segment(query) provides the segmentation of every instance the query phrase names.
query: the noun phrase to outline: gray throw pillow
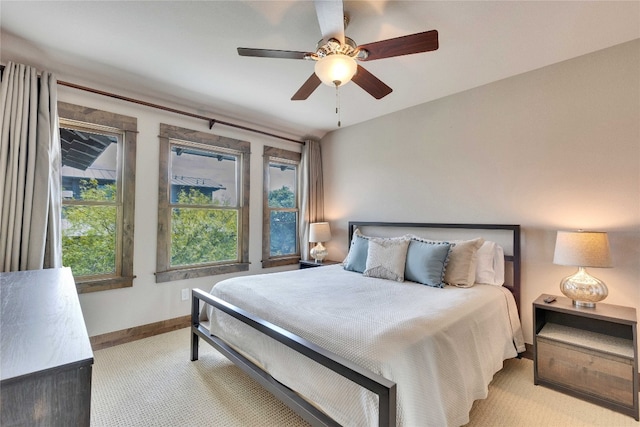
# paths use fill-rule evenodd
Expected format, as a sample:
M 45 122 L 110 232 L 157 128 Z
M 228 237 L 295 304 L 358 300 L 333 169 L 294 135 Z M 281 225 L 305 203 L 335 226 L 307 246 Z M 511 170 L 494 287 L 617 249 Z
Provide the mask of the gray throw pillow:
M 411 240 L 407 252 L 405 270 L 405 280 L 411 281 L 434 287 L 444 287 L 444 277 L 449 255 L 451 245 L 447 242 L 428 242 L 415 240 Z

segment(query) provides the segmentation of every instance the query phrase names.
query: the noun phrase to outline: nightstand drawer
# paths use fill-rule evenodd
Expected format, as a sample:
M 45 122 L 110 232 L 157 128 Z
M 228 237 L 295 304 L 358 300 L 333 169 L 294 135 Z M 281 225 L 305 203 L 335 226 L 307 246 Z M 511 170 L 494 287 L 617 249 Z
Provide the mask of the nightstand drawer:
M 569 388 L 578 390 L 620 404 L 633 407 L 634 403 L 634 372 L 633 359 L 626 358 L 552 340 L 539 336 L 537 340 L 537 371 L 540 378 Z

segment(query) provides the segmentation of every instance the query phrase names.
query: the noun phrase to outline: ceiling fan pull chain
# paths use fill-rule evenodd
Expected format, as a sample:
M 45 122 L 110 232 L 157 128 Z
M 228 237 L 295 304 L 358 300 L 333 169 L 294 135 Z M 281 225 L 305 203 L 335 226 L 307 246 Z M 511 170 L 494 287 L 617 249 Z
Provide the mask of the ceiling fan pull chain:
M 340 112 L 340 106 L 339 87 L 339 82 L 335 82 L 336 86 L 336 113 L 338 118 L 338 122 L 337 123 L 338 127 L 341 127 Z

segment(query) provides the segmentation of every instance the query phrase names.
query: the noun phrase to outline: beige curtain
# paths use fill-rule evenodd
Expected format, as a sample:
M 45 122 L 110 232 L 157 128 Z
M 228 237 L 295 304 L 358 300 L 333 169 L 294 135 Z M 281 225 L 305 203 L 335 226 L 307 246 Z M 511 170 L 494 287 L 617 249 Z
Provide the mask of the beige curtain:
M 299 232 L 300 238 L 301 257 L 304 261 L 309 259 L 309 224 L 316 222 L 324 221 L 324 210 L 322 162 L 320 143 L 316 141 L 308 140 L 303 147 L 302 152 L 300 170 L 299 196 L 300 216 Z
M 44 71 L 39 78 L 35 68 L 9 62 L 2 73 L 0 98 L 0 272 L 30 270 L 62 266 L 61 249 L 61 160 L 57 111 L 57 82 L 53 74 Z

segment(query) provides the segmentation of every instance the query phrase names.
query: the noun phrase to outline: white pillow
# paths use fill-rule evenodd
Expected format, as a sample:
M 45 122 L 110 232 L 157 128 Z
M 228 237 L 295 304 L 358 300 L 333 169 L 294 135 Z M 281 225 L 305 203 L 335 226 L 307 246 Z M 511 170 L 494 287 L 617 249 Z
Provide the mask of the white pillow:
M 504 251 L 501 246 L 496 244 L 496 253 L 494 259 L 494 270 L 495 274 L 494 285 L 501 286 L 505 283 L 505 264 Z
M 494 262 L 496 243 L 491 241 L 485 241 L 477 252 L 476 277 L 476 283 L 485 284 L 493 284 L 495 280 Z
M 491 241 L 485 241 L 477 252 L 476 275 L 475 282 L 481 284 L 487 284 L 500 286 L 504 284 L 504 252 L 502 247 L 496 243 Z
M 366 264 L 366 268 L 363 273 L 364 276 L 381 278 L 403 282 L 404 278 L 405 266 L 407 251 L 410 240 L 402 238 L 396 239 L 386 239 L 370 238 L 368 244 L 368 250 Z

